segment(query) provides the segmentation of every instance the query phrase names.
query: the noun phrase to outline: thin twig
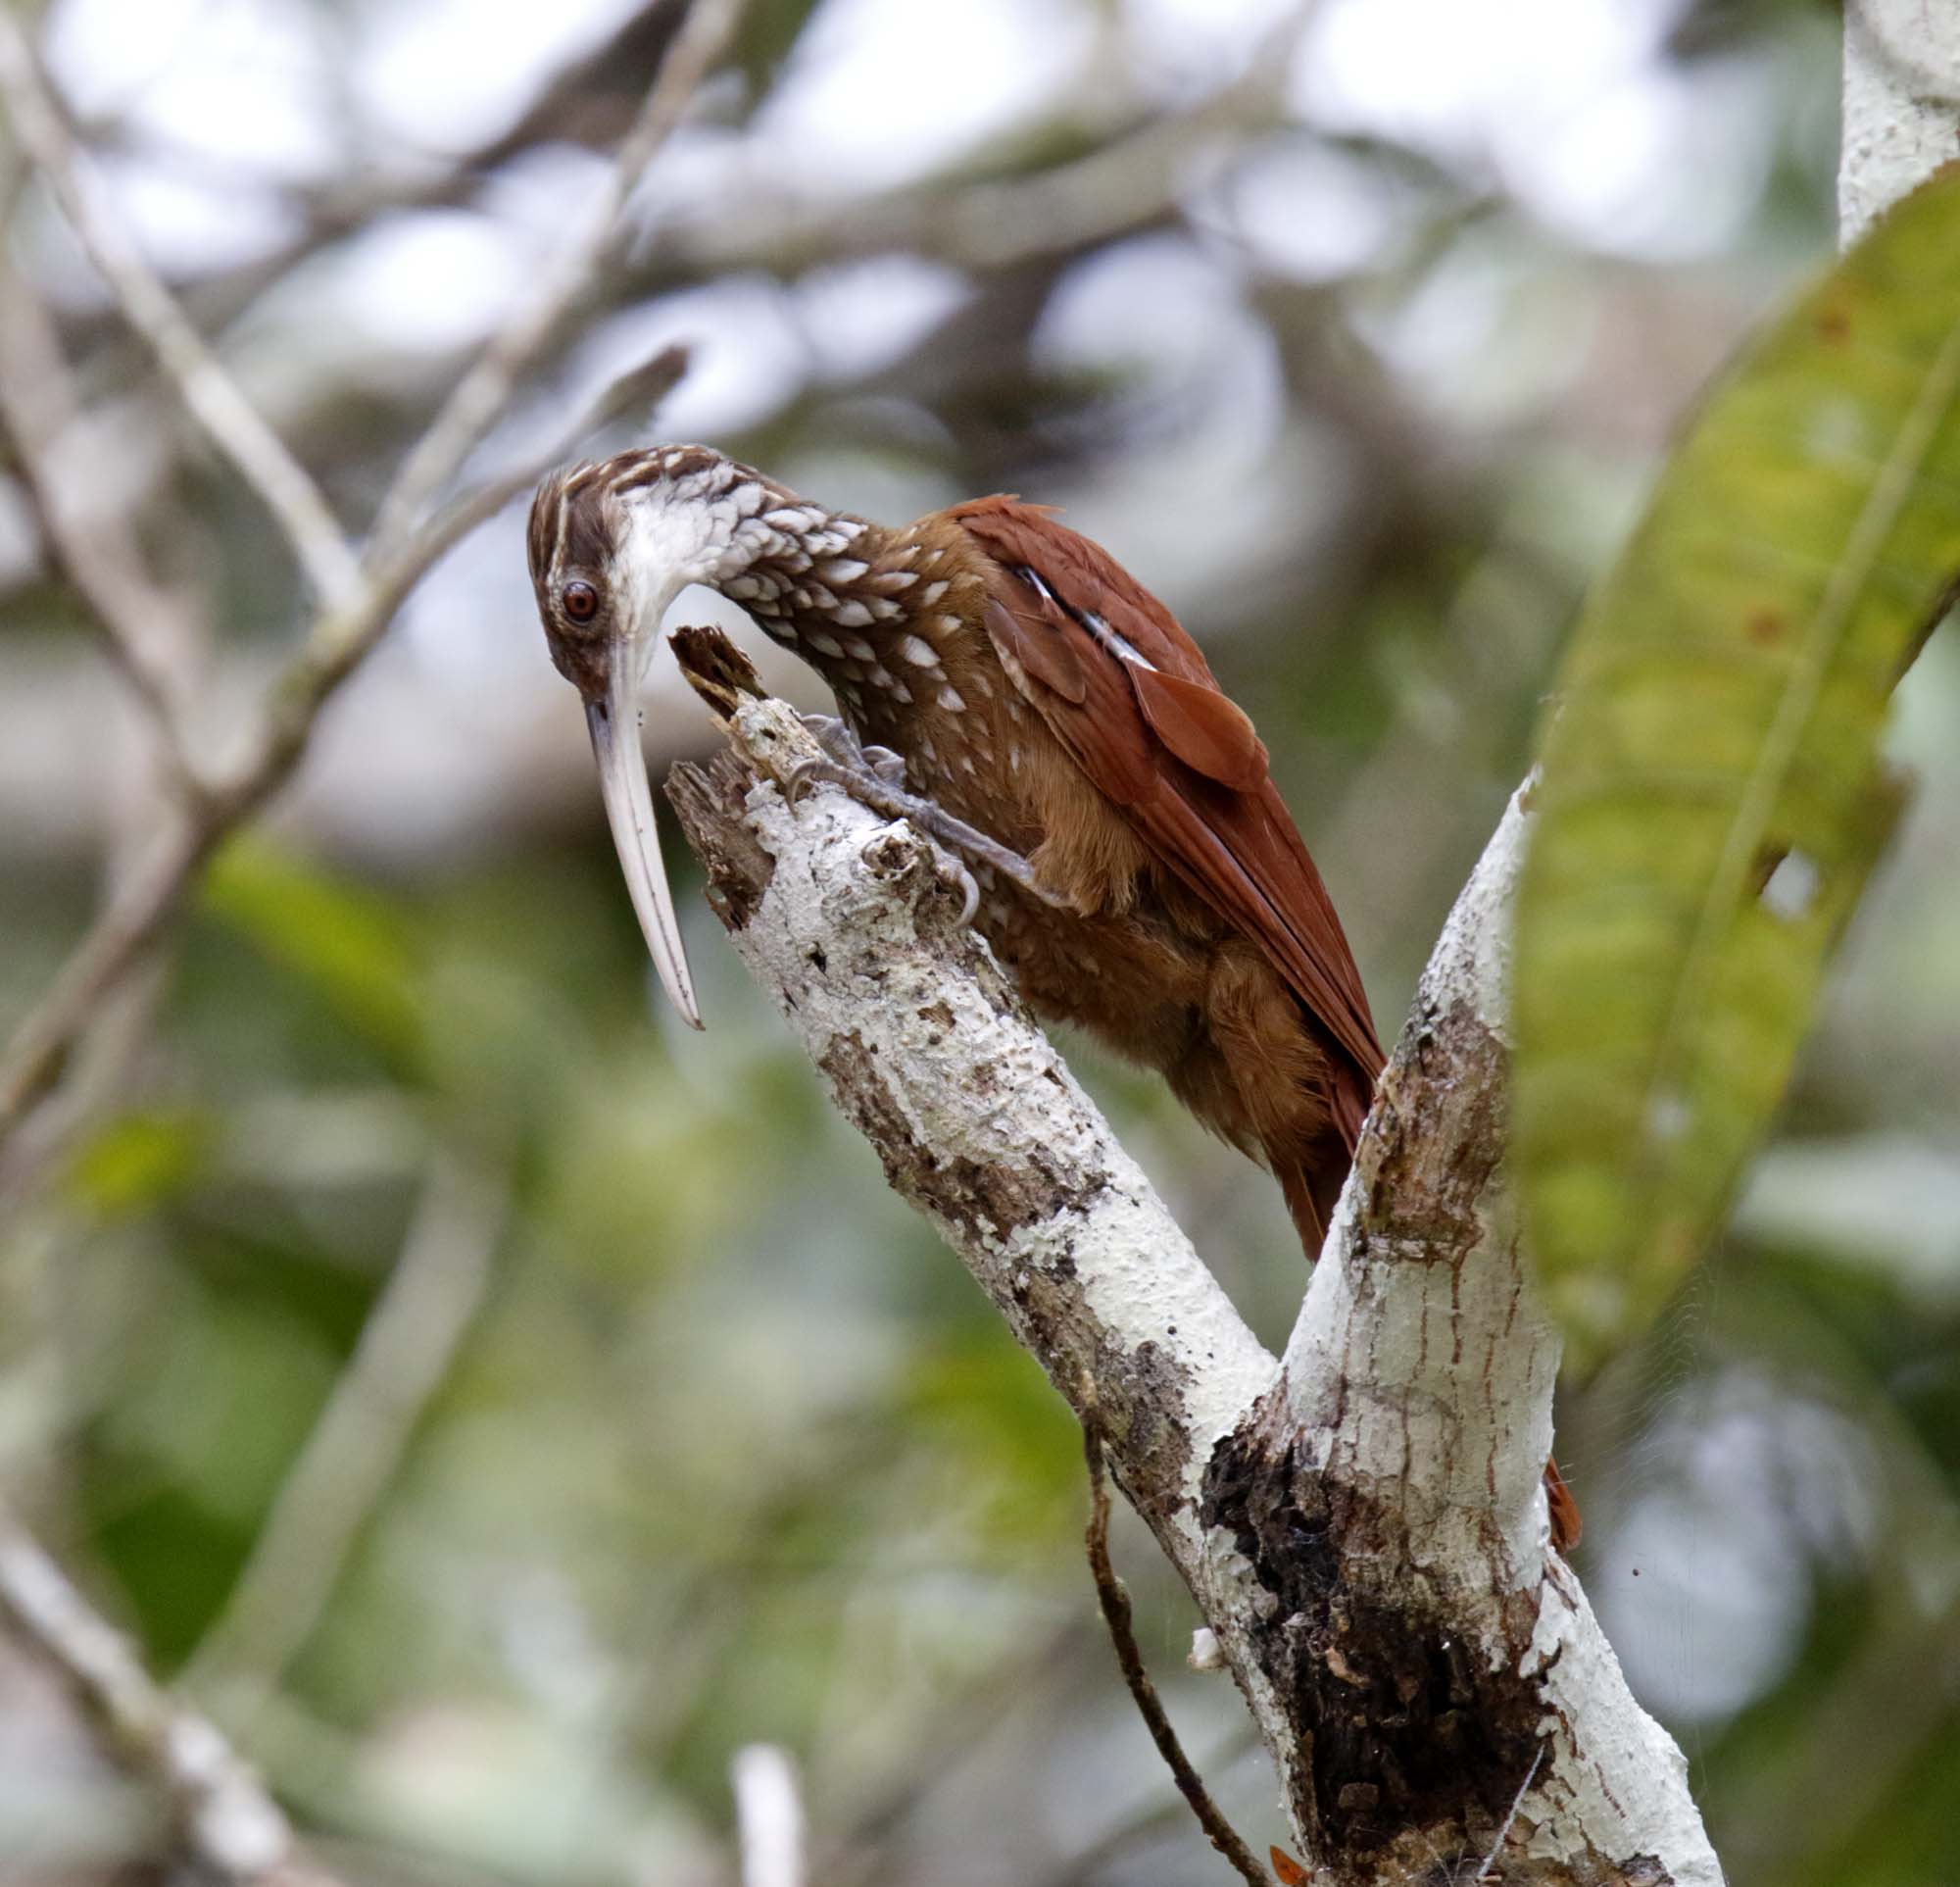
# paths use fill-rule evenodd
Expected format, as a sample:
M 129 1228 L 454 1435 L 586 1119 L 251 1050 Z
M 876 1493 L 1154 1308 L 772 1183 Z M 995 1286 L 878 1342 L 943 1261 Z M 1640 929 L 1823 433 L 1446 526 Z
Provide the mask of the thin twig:
M 182 1708 L 146 1673 L 124 1637 L 97 1614 L 52 1558 L 4 1506 L 0 1504 L 0 1614 L 65 1673 L 124 1764 L 157 1783 L 170 1803 L 184 1843 L 205 1869 L 225 1881 L 260 1887 L 333 1887 L 332 1878 L 301 1853 L 286 1816 L 215 1725 Z
M 1163 1709 L 1135 1638 L 1130 1598 L 1114 1570 L 1107 1548 L 1110 1508 L 1100 1426 L 1092 1415 L 1083 1421 L 1086 1460 L 1090 1478 L 1091 1514 L 1086 1535 L 1087 1554 L 1101 1608 L 1126 1683 L 1158 1751 L 1212 1845 L 1252 1887 L 1272 1887 L 1271 1879 L 1216 1805 L 1187 1756 Z
M 315 481 L 244 394 L 119 223 L 100 209 L 100 187 L 83 153 L 76 147 L 29 40 L 13 13 L 0 8 L 0 84 L 19 139 L 60 204 L 84 250 L 109 285 L 126 318 L 148 343 L 184 404 L 278 521 L 318 595 L 330 606 L 344 604 L 359 588 L 360 564 Z
M 784 1749 L 770 1744 L 753 1744 L 737 1749 L 729 1765 L 740 1845 L 742 1887 L 805 1887 L 805 1821 L 793 1761 Z
M 518 380 L 583 294 L 615 242 L 623 208 L 653 159 L 682 117 L 700 83 L 733 34 L 746 0 L 697 0 L 663 61 L 633 126 L 621 144 L 606 185 L 581 231 L 541 273 L 531 293 L 485 345 L 403 465 L 378 512 L 369 558 L 387 558 L 407 535 L 423 509 L 450 480 L 512 398 Z
M 1473 1882 L 1482 1883 L 1495 1878 L 1491 1871 L 1503 1847 L 1523 1802 L 1533 1783 L 1544 1758 L 1544 1745 L 1540 1746 L 1490 1849 L 1473 1877 Z
M 483 1300 L 508 1206 L 508 1189 L 440 1150 L 434 1158 L 400 1257 L 368 1317 L 353 1354 L 282 1487 L 222 1611 L 182 1674 L 186 1689 L 223 1703 L 226 1721 L 239 1721 L 271 1688 L 314 1632 L 363 1526 L 395 1474 L 429 1402 L 440 1386 Z

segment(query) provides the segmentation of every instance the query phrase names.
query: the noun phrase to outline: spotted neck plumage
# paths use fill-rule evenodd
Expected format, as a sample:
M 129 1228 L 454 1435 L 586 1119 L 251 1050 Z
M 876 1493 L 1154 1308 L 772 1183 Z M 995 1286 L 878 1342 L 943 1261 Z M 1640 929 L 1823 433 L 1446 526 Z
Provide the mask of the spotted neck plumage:
M 808 662 L 832 687 L 849 718 L 875 725 L 886 718 L 879 710 L 909 708 L 926 693 L 946 690 L 948 666 L 956 664 L 960 642 L 972 631 L 987 580 L 978 558 L 963 533 L 933 519 L 898 531 L 806 507 L 815 517 L 808 530 L 786 530 L 782 541 L 716 587 L 751 613 L 767 634 Z M 827 546 L 845 529 L 852 532 L 847 550 L 832 554 Z

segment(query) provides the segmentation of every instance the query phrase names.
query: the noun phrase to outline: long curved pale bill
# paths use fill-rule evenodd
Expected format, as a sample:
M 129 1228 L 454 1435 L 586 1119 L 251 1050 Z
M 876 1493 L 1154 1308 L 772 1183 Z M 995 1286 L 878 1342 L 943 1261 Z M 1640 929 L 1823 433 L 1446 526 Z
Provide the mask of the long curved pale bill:
M 635 666 L 622 650 L 612 665 L 607 698 L 586 703 L 588 725 L 600 774 L 604 805 L 632 900 L 661 981 L 684 1020 L 697 1030 L 703 1026 L 661 854 L 647 771 L 638 734 Z

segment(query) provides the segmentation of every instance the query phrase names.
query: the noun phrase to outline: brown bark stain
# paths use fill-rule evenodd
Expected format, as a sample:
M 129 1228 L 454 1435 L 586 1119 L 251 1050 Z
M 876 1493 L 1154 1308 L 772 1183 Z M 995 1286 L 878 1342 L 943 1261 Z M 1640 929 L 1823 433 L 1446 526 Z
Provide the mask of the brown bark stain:
M 1250 1564 L 1262 1596 L 1253 1599 L 1252 1653 L 1289 1716 L 1301 1760 L 1293 1768 L 1291 1805 L 1319 1866 L 1315 1887 L 1449 1887 L 1474 1879 L 1537 1760 L 1548 1712 L 1541 1667 L 1526 1671 L 1539 1599 L 1528 1589 L 1498 1602 L 1495 1646 L 1461 1626 L 1478 1609 L 1475 1595 L 1452 1596 L 1414 1568 L 1400 1515 L 1348 1483 L 1311 1468 L 1270 1416 L 1220 1441 L 1204 1475 L 1201 1522 L 1227 1531 Z M 1651 1855 L 1529 1858 L 1521 1850 L 1537 1821 L 1527 1795 L 1492 1873 L 1507 1885 L 1563 1883 L 1573 1887 L 1672 1887 L 1670 1874 Z
M 1502 1044 L 1465 1004 L 1413 1018 L 1385 1074 L 1355 1160 L 1362 1190 L 1361 1231 L 1364 1242 L 1392 1241 L 1399 1259 L 1459 1263 L 1479 1236 L 1477 1209 L 1500 1163 L 1505 1144 L 1506 1064 Z

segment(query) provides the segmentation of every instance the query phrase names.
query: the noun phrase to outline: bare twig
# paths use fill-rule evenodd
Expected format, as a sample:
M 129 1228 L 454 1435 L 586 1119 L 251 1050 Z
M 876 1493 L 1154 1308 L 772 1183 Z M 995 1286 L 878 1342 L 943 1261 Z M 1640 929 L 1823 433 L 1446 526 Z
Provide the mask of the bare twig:
M 118 223 L 99 207 L 99 183 L 69 132 L 48 81 L 18 19 L 11 11 L 0 10 L 0 93 L 5 95 L 16 134 L 54 193 L 87 255 L 107 281 L 131 324 L 144 336 L 189 411 L 277 519 L 317 593 L 329 607 L 346 603 L 360 584 L 358 560 L 316 483 L 243 393 Z
M 115 661 L 154 724 L 165 766 L 191 794 L 198 790 L 198 774 L 183 726 L 185 683 L 180 660 L 186 600 L 154 580 L 125 518 L 100 509 L 83 520 L 53 472 L 56 450 L 81 411 L 54 323 L 0 245 L 0 421 L 13 443 L 22 482 L 52 561 L 93 614 Z
M 66 1674 L 123 1763 L 162 1788 L 192 1855 L 214 1875 L 243 1887 L 333 1887 L 332 1878 L 301 1853 L 285 1815 L 215 1725 L 178 1706 L 145 1671 L 125 1639 L 95 1613 L 50 1556 L 4 1506 L 0 1506 L 0 1613 Z
M 696 0 L 617 155 L 606 186 L 581 231 L 541 274 L 531 292 L 484 347 L 402 467 L 377 514 L 369 559 L 388 557 L 406 537 L 422 510 L 454 475 L 509 401 L 521 376 L 587 289 L 614 244 L 623 208 L 653 159 L 680 120 L 701 81 L 730 40 L 746 0 Z
M 738 1749 L 729 1763 L 740 1844 L 742 1887 L 804 1887 L 806 1872 L 804 1857 L 805 1823 L 794 1764 L 788 1753 L 776 1745 L 755 1744 Z
M 1534 1756 L 1532 1763 L 1492 1843 L 1473 1879 L 1477 1883 L 1501 1879 L 1492 1871 L 1498 1856 L 1503 1848 L 1525 1798 L 1529 1792 L 1544 1762 L 1544 1750 L 1542 1745 Z
M 1272 1887 L 1272 1881 L 1217 1806 L 1185 1752 L 1165 1713 L 1136 1640 L 1131 1603 L 1126 1589 L 1115 1573 L 1107 1546 L 1110 1508 L 1100 1424 L 1092 1417 L 1083 1423 L 1085 1454 L 1090 1478 L 1091 1514 L 1084 1540 L 1100 1605 L 1126 1683 L 1155 1746 L 1211 1844 L 1252 1887 Z
M 270 1690 L 312 1634 L 368 1516 L 380 1499 L 482 1303 L 508 1204 L 506 1188 L 445 1152 L 437 1152 L 396 1266 L 371 1310 L 350 1360 L 273 1505 L 226 1604 L 182 1675 L 187 1688 L 222 1705 L 226 1720 L 239 1720 Z

